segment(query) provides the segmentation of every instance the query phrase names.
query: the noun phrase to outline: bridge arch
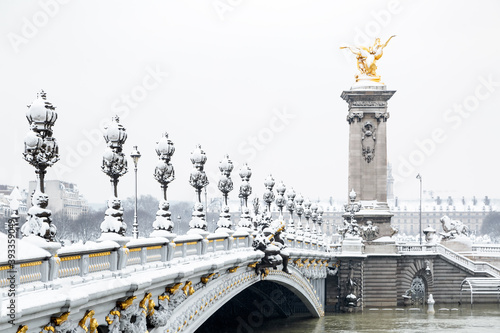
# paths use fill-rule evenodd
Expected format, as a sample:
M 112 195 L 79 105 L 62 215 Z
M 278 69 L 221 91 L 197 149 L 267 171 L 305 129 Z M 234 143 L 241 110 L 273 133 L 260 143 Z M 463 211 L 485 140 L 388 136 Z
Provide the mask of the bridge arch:
M 209 318 L 213 315 L 223 306 L 243 291 L 262 281 L 267 281 L 276 283 L 286 288 L 296 295 L 304 304 L 313 317 L 319 317 L 324 315 L 324 310 L 316 294 L 312 285 L 297 268 L 289 266 L 290 275 L 280 270 L 270 270 L 268 275 L 263 278 L 255 273 L 254 269 L 248 269 L 233 273 L 225 274 L 209 282 L 205 287 L 198 290 L 183 302 L 173 311 L 171 316 L 172 320 L 168 322 L 166 326 L 156 328 L 150 331 L 151 333 L 162 332 L 178 332 L 182 331 L 189 332 L 193 332 L 198 328 Z

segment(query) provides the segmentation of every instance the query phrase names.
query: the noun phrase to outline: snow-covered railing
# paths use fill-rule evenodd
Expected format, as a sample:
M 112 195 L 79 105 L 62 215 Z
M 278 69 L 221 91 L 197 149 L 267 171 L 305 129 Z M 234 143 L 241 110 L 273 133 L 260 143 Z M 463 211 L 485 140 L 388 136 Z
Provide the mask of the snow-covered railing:
M 205 237 L 198 234 L 179 235 L 170 241 L 162 237 L 142 238 L 129 240 L 126 244 L 120 244 L 112 240 L 97 242 L 78 243 L 60 248 L 55 255 L 51 256 L 49 252 L 36 248 L 23 239 L 20 240 L 23 244 L 21 253 L 13 268 L 16 272 L 16 284 L 22 284 L 39 281 L 46 282 L 55 279 L 61 279 L 75 277 L 83 277 L 89 274 L 106 271 L 119 271 L 127 267 L 143 265 L 156 262 L 160 263 L 195 256 L 211 255 L 235 250 L 242 251 L 253 251 L 252 245 L 254 237 L 253 232 L 240 230 L 234 232 L 231 236 L 225 232 L 211 233 Z M 339 245 L 327 245 L 322 241 L 301 236 L 294 235 L 285 239 L 286 245 L 290 249 L 314 251 L 339 252 Z M 9 271 L 11 267 L 6 260 L 0 263 L 0 288 L 6 287 L 11 283 Z
M 178 236 L 173 240 L 174 244 L 174 249 L 173 258 L 183 258 L 187 256 L 194 255 L 202 255 L 203 237 L 200 235 L 194 234 L 196 235 L 184 235 Z
M 207 237 L 208 243 L 207 253 L 208 252 L 227 251 L 229 248 L 229 235 L 226 233 L 213 233 L 215 234 L 211 234 Z
M 496 253 L 500 253 L 500 245 L 498 244 L 476 244 L 472 245 L 472 252 L 477 252 Z
M 10 285 L 10 278 L 9 280 L 10 275 L 8 272 L 11 268 L 11 266 L 9 265 L 4 265 L 0 266 L 0 288 L 6 287 Z
M 484 262 L 475 262 L 459 254 L 440 244 L 426 245 L 410 244 L 408 245 L 398 245 L 398 250 L 400 253 L 421 252 L 421 253 L 426 252 L 438 253 L 445 257 L 449 260 L 457 264 L 462 267 L 474 272 L 482 272 L 487 273 L 495 277 L 500 277 L 500 270 L 494 266 L 488 263 Z
M 77 276 L 81 275 L 82 269 L 81 271 L 82 261 L 82 256 L 80 255 L 72 255 L 74 256 L 70 256 L 60 257 L 60 263 L 58 272 L 58 276 L 59 278 L 63 278 L 73 276 Z
M 107 270 L 112 270 L 110 271 L 116 270 L 116 257 L 117 253 L 109 251 L 102 251 L 104 252 L 93 253 L 89 254 L 89 263 L 88 272 L 91 273 Z
M 167 261 L 168 240 L 164 238 L 158 237 L 153 238 L 141 238 L 132 240 L 128 242 L 126 246 L 129 250 L 127 261 L 127 266 L 138 265 L 143 265 L 148 262 L 161 261 Z
M 237 231 L 232 235 L 233 239 L 233 244 L 232 248 L 248 248 L 252 246 L 253 238 L 253 236 L 248 234 L 248 232 L 244 231 Z
M 36 261 L 25 263 L 20 264 L 19 270 L 20 272 L 20 278 L 19 276 L 20 283 L 26 283 L 38 281 L 42 281 L 43 273 L 43 265 L 41 260 L 37 261 Z

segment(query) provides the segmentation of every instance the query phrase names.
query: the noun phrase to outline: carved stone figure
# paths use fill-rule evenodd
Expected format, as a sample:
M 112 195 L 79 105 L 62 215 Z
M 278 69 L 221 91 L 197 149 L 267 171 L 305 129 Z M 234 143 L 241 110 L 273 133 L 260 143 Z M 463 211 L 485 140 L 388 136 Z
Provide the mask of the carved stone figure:
M 347 236 L 359 237 L 360 235 L 360 228 L 356 220 L 353 219 L 351 223 L 345 219 L 342 221 L 344 222 L 344 226 L 339 228 L 339 232 L 344 238 Z
M 452 219 L 445 215 L 440 219 L 442 226 L 444 232 L 442 233 L 443 239 L 453 239 L 460 235 L 470 236 L 470 232 L 469 228 L 460 221 L 456 220 L 452 220 Z
M 111 197 L 108 201 L 108 207 L 105 212 L 105 216 L 104 220 L 101 224 L 100 229 L 101 227 L 101 232 L 114 232 L 120 235 L 125 235 L 127 227 L 123 220 L 123 209 L 121 205 L 121 201 L 116 197 Z
M 363 133 L 361 142 L 362 144 L 362 152 L 366 162 L 369 163 L 373 160 L 375 151 L 375 146 L 376 142 L 375 131 L 376 129 L 370 121 L 366 121 L 362 128 Z
M 156 230 L 165 230 L 169 232 L 173 231 L 173 223 L 171 220 L 171 213 L 169 210 L 169 203 L 165 200 L 161 200 L 159 203 L 159 209 L 156 213 L 156 218 L 154 222 L 153 223 L 153 228 Z
M 362 227 L 363 234 L 363 238 L 368 241 L 370 241 L 374 239 L 378 236 L 379 232 L 379 227 L 373 225 L 372 221 L 367 221 L 367 225 Z
M 349 271 L 348 276 L 345 282 L 346 290 L 345 302 L 345 306 L 348 308 L 352 308 L 357 306 L 359 290 L 358 291 L 359 287 L 358 281 L 354 278 L 354 264 L 351 262 L 349 262 Z
M 283 264 L 283 271 L 289 274 L 288 267 L 289 252 L 286 250 L 285 241 L 280 237 L 285 228 L 285 223 L 281 220 L 277 220 L 272 222 L 269 226 L 264 226 L 257 235 L 254 240 L 253 245 L 254 249 L 264 252 L 265 256 L 256 266 L 256 272 L 260 274 L 265 274 L 266 267 L 276 269 L 278 265 Z
M 51 211 L 45 208 L 48 206 L 48 197 L 46 194 L 39 191 L 37 191 L 33 194 L 32 201 L 32 207 L 28 211 L 28 215 L 27 222 L 22 226 L 21 231 L 24 236 L 35 235 L 39 236 L 53 242 L 56 234 L 56 229 L 55 225 L 51 224 Z
M 218 220 L 217 225 L 218 229 L 225 230 L 230 230 L 232 226 L 230 211 L 230 210 L 229 206 L 224 206 L 220 215 L 219 222 Z

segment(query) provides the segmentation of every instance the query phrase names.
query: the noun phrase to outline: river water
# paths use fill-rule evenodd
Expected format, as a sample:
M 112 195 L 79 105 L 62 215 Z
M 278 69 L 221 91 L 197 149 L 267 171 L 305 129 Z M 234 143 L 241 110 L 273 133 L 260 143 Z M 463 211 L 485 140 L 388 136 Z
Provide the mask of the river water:
M 463 305 L 458 308 L 455 303 L 454 307 L 435 306 L 435 314 L 427 314 L 427 308 L 392 308 L 366 309 L 362 312 L 355 313 L 327 314 L 323 318 L 299 317 L 293 317 L 286 319 L 277 319 L 251 326 L 241 327 L 239 331 L 251 333 L 255 332 L 268 333 L 276 333 L 280 332 L 295 333 L 312 332 L 316 333 L 331 332 L 396 332 L 400 333 L 419 332 L 434 332 L 438 333 L 447 332 L 500 332 L 500 305 L 496 304 L 491 305 Z

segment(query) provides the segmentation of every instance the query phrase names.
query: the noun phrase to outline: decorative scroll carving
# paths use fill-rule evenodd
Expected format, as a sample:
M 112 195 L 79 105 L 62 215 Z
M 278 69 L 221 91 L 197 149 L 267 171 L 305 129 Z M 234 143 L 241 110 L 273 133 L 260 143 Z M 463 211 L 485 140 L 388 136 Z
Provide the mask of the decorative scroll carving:
M 382 122 L 380 121 L 386 122 L 389 117 L 390 116 L 388 112 L 376 112 L 374 117 L 376 118 L 378 122 Z
M 363 116 L 363 112 L 350 112 L 347 117 L 347 120 L 349 124 L 350 124 L 356 121 L 358 122 L 362 120 Z
M 362 144 L 362 153 L 364 158 L 367 163 L 369 163 L 373 160 L 375 152 L 376 137 L 375 134 L 376 129 L 370 121 L 366 121 L 362 128 L 363 133 L 361 142 Z

